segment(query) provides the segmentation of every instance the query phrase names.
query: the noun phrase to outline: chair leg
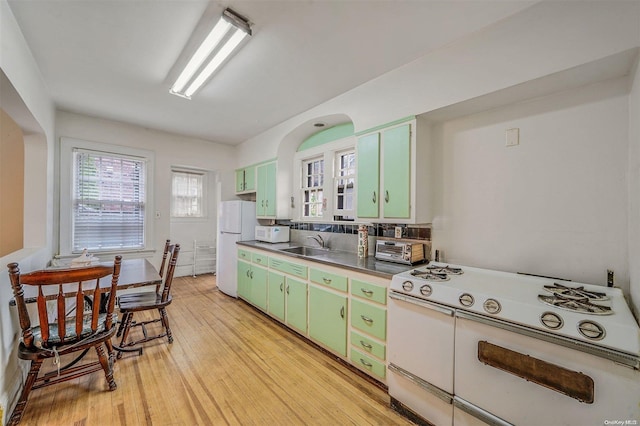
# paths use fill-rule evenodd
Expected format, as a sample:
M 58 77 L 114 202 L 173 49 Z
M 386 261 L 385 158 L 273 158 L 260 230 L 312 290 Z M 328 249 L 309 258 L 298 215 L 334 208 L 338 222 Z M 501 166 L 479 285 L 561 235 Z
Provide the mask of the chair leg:
M 173 339 L 171 331 L 169 324 L 169 321 L 167 313 L 166 308 L 162 307 L 164 308 L 159 308 L 160 317 L 162 321 L 162 323 L 166 331 L 167 336 L 169 344 L 173 343 Z
M 122 333 L 123 332 L 127 317 L 133 314 L 129 313 L 125 313 L 123 316 L 122 320 L 120 322 L 117 333 L 116 332 L 116 337 L 120 337 Z
M 124 321 L 124 325 L 121 340 L 119 345 L 118 346 L 123 349 L 126 345 L 126 341 L 128 337 L 133 317 L 133 313 L 129 312 L 127 312 L 123 320 Z M 122 351 L 118 351 L 117 357 L 119 360 L 122 356 Z
M 17 404 L 12 413 L 7 425 L 12 426 L 19 424 L 27 404 L 28 397 L 37 378 L 38 374 L 43 362 L 42 360 L 31 361 L 30 369 L 22 391 Z
M 114 379 L 112 365 L 106 354 L 102 345 L 95 346 L 95 348 L 101 365 L 104 371 L 106 380 L 108 384 L 110 392 L 116 389 L 117 385 Z

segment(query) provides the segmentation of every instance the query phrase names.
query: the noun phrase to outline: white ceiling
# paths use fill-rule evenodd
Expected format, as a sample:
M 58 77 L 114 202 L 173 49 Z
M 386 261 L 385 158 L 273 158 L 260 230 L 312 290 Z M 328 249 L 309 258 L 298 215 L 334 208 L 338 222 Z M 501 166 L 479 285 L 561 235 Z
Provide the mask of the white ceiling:
M 294 116 L 376 77 L 530 6 L 530 1 L 473 1 L 311 0 L 232 0 L 212 2 L 197 0 L 9 0 L 9 4 L 38 64 L 57 107 L 63 110 L 101 117 L 232 145 L 240 143 Z M 205 30 L 204 25 L 214 25 L 202 16 L 220 15 L 225 7 L 230 7 L 252 21 L 253 35 L 241 50 L 190 101 L 168 94 L 178 63 L 184 60 L 191 36 Z

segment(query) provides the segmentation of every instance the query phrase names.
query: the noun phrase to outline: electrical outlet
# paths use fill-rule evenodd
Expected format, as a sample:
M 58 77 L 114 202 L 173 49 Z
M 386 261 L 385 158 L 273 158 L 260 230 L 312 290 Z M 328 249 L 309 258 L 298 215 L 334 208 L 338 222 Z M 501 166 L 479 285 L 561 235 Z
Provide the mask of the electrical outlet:
M 515 146 L 519 144 L 519 128 L 512 128 L 506 130 L 506 147 Z

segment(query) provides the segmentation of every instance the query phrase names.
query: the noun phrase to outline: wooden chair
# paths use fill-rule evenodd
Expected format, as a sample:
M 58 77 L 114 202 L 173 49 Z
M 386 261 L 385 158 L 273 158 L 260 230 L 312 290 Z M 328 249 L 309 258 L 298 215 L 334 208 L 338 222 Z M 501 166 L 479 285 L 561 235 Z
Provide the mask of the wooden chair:
M 17 263 L 10 263 L 8 267 L 22 332 L 18 352 L 18 358 L 30 361 L 30 370 L 17 404 L 9 420 L 8 425 L 18 425 L 24 412 L 29 394 L 32 390 L 70 380 L 103 369 L 109 390 L 114 391 L 117 386 L 113 376 L 114 353 L 111 338 L 116 333 L 116 321 L 114 313 L 115 299 L 121 264 L 121 256 L 116 256 L 113 266 L 99 266 L 76 268 L 42 270 L 21 274 Z M 94 347 L 99 361 L 87 362 L 76 365 L 82 356 L 64 367 L 60 367 L 60 356 L 87 350 Z M 24 297 L 24 285 L 37 286 L 36 302 L 39 324 L 33 326 Z M 39 373 L 45 359 L 52 358 L 57 368 L 44 374 Z M 100 279 L 112 276 L 110 285 L 101 285 Z M 46 306 L 49 299 L 49 309 L 54 306 L 53 312 L 49 313 Z M 106 296 L 106 303 L 101 305 L 101 296 Z
M 141 298 L 148 297 L 148 295 L 144 295 L 148 292 L 133 292 L 131 293 L 124 294 L 118 297 L 118 306 L 122 302 L 127 303 Z M 164 274 L 167 265 L 167 259 L 169 255 L 169 251 L 171 247 L 170 240 L 171 239 L 167 239 L 165 243 L 162 260 L 159 271 L 160 278 L 163 278 Z M 125 323 L 121 318 L 120 322 L 116 337 L 120 337 L 124 329 Z M 155 292 L 156 294 L 160 293 L 162 282 L 157 284 Z M 137 350 L 138 354 L 142 354 L 142 350 Z M 135 350 L 126 350 L 128 351 L 135 352 Z
M 180 244 L 175 244 L 168 247 L 167 253 L 170 258 L 162 286 L 161 292 L 159 287 L 155 293 L 146 292 L 142 293 L 128 294 L 120 298 L 119 303 L 120 312 L 122 315 L 122 331 L 118 330 L 117 336 L 122 336 L 117 349 L 121 349 L 117 355 L 119 359 L 122 355 L 122 350 L 127 351 L 132 347 L 155 339 L 167 337 L 168 343 L 173 343 L 173 339 L 170 327 L 166 308 L 173 301 L 170 293 L 175 269 L 180 249 Z M 148 311 L 157 309 L 159 316 L 150 320 L 142 321 L 133 321 L 133 317 L 136 312 Z M 161 321 L 163 330 L 161 333 L 149 336 L 147 330 L 147 325 Z M 137 327 L 141 327 L 144 338 L 128 341 L 129 334 L 132 327 Z M 143 353 L 141 348 L 135 348 L 139 353 Z

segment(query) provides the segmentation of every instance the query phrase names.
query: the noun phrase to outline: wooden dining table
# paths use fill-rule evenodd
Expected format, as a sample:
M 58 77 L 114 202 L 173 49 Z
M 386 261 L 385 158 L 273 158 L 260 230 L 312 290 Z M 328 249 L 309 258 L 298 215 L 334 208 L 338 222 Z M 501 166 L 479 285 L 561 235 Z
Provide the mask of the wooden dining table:
M 118 282 L 118 291 L 127 289 L 152 285 L 156 285 L 162 282 L 161 278 L 158 271 L 148 259 L 141 258 L 137 259 L 122 259 L 120 274 Z M 24 295 L 26 303 L 35 303 L 37 295 L 35 286 L 23 286 Z M 111 275 L 100 280 L 100 287 L 102 292 L 109 291 L 111 283 Z M 51 288 L 52 294 L 45 294 L 46 299 L 52 300 L 57 297 L 56 288 Z M 46 269 L 58 269 L 69 268 L 69 266 L 57 266 L 53 267 L 49 267 Z M 15 307 L 15 299 L 10 299 L 10 305 Z M 114 262 L 101 262 L 102 265 L 112 265 Z M 63 293 L 65 287 L 63 284 Z

